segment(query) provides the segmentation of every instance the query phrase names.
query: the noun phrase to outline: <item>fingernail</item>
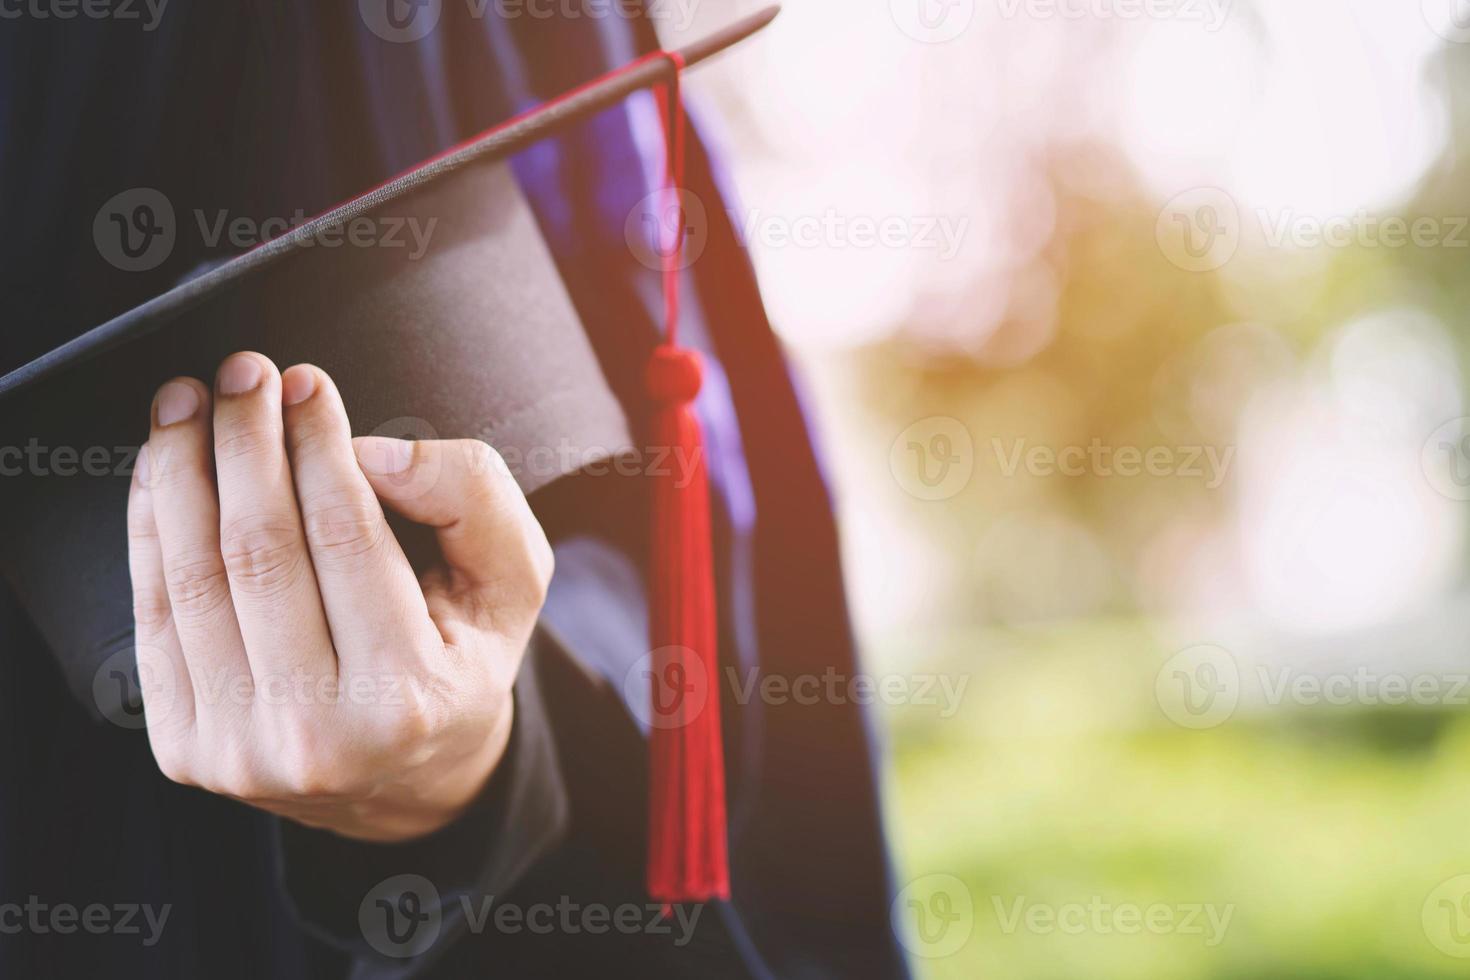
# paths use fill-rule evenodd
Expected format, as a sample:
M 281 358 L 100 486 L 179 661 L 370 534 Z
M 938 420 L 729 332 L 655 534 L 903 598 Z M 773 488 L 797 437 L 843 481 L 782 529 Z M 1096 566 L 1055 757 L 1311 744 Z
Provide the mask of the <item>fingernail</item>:
M 236 395 L 245 393 L 255 388 L 263 380 L 263 369 L 257 359 L 249 355 L 239 354 L 231 357 L 224 362 L 218 374 L 217 383 L 220 393 L 227 395 Z
M 159 426 L 167 426 L 192 417 L 199 408 L 199 396 L 194 387 L 183 382 L 169 382 L 162 387 L 157 398 L 157 418 Z
M 282 377 L 282 396 L 284 405 L 291 406 L 304 401 L 312 395 L 316 389 L 317 384 L 315 372 L 312 368 L 302 365 L 296 365 L 285 372 Z
M 355 442 L 355 448 L 360 464 L 365 471 L 378 475 L 387 475 L 401 473 L 409 467 L 413 454 L 413 445 L 412 441 L 378 437 L 365 437 Z
M 135 464 L 135 477 L 140 486 L 149 486 L 150 464 L 150 458 L 149 446 L 145 443 L 140 449 Z

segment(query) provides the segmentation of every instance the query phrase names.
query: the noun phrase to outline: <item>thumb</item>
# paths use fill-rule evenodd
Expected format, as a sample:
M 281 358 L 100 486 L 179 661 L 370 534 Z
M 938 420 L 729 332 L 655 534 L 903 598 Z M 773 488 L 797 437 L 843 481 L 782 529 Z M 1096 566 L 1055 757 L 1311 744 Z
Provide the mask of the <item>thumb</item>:
M 482 440 L 403 440 L 380 437 L 360 437 L 352 440 L 359 465 L 383 505 L 413 522 L 432 527 L 451 575 L 451 592 L 470 591 L 493 599 L 498 606 L 507 602 L 526 603 L 540 610 L 553 569 L 552 550 L 526 499 L 500 455 Z

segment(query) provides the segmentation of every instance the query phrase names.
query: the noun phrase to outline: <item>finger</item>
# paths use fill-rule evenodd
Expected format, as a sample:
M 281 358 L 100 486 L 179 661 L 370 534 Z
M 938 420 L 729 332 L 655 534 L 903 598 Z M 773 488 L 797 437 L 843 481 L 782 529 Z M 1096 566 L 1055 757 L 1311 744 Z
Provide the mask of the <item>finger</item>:
M 138 680 L 146 711 L 146 718 L 156 758 L 164 772 L 175 778 L 183 774 L 174 757 L 182 747 L 181 742 L 194 722 L 195 711 L 193 693 L 180 640 L 174 625 L 164 569 L 163 556 L 148 483 L 148 446 L 141 449 L 130 487 L 127 514 L 129 567 L 133 598 L 135 643 Z
M 251 677 L 220 553 L 218 504 L 213 475 L 208 391 L 199 381 L 185 378 L 167 382 L 155 397 L 146 466 L 147 488 L 159 541 L 171 617 L 181 645 L 198 708 L 209 691 L 234 690 L 237 681 Z
M 253 673 L 259 682 L 263 675 L 288 676 L 300 670 L 311 678 L 336 674 L 336 661 L 299 514 L 283 438 L 280 379 L 274 365 L 262 355 L 246 352 L 227 357 L 217 373 L 214 418 L 214 460 L 219 489 L 220 545 L 237 616 Z
M 467 613 L 501 619 L 539 612 L 552 572 L 552 553 L 541 527 L 502 458 L 488 445 L 477 440 L 441 441 L 408 441 L 366 436 L 353 441 L 359 464 L 384 504 L 410 520 L 433 527 L 450 573 L 449 593 L 461 599 Z
M 307 544 L 337 655 L 344 667 L 423 648 L 438 638 L 415 573 L 387 523 L 375 493 L 359 467 L 353 451 L 349 420 L 337 389 L 327 374 L 310 365 L 296 365 L 282 374 L 283 411 L 288 453 Z

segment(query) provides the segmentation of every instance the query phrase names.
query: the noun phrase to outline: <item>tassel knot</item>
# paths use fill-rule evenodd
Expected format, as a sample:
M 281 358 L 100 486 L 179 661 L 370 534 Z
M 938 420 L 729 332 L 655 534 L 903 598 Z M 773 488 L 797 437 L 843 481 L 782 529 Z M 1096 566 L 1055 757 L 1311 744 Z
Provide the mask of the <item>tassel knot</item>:
M 646 367 L 645 386 L 650 399 L 657 405 L 681 405 L 693 402 L 702 387 L 702 362 L 696 351 L 663 345 L 655 349 Z

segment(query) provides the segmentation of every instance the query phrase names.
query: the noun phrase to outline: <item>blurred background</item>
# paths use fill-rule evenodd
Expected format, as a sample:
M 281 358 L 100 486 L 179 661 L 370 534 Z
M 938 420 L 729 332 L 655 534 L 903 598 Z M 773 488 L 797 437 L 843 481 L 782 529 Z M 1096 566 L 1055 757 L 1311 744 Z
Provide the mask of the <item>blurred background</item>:
M 853 610 L 875 678 L 894 680 L 877 699 L 889 757 L 890 813 L 902 893 L 894 907 L 923 976 L 1021 978 L 1420 978 L 1462 976 L 1470 966 L 1470 635 L 1465 538 L 1470 462 L 1465 384 L 1469 251 L 1470 7 L 1455 0 L 790 0 L 767 36 L 690 76 L 690 102 L 730 165 L 742 228 L 775 321 L 805 380 L 842 519 Z M 759 0 L 666 4 L 665 41 L 700 35 Z

